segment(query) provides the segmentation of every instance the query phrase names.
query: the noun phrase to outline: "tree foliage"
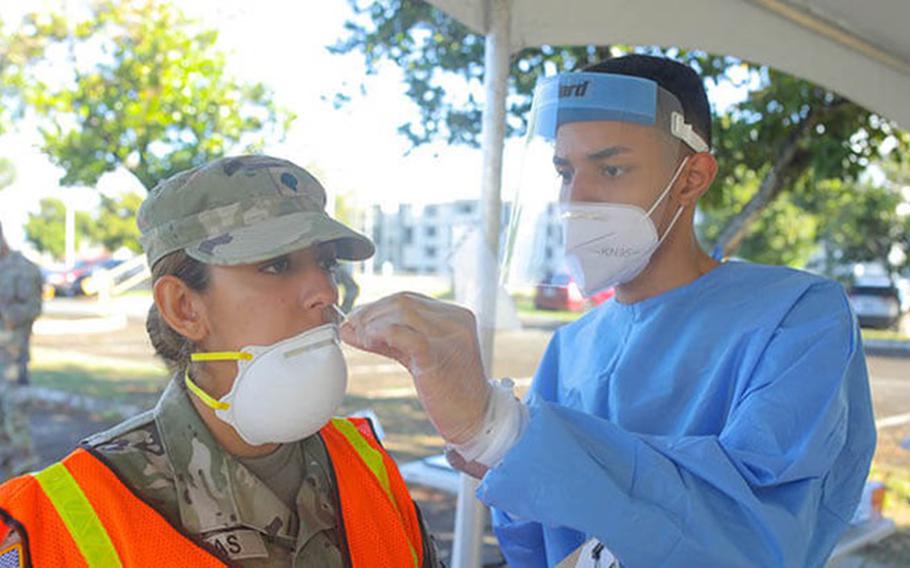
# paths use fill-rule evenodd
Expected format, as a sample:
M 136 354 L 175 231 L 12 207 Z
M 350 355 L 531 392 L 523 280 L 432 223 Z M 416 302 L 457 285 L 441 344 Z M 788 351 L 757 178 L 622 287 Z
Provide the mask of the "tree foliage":
M 6 158 L 0 157 L 0 192 L 6 187 L 12 184 L 15 179 L 15 168 L 12 162 Z
M 69 75 L 64 81 L 47 79 L 38 66 L 32 66 L 25 101 L 40 114 L 44 149 L 54 163 L 64 168 L 63 185 L 93 185 L 101 176 L 121 165 L 133 173 L 148 190 L 159 180 L 181 170 L 202 164 L 236 148 L 254 150 L 269 137 L 282 137 L 292 117 L 274 105 L 265 85 L 241 83 L 229 76 L 225 68 L 225 56 L 216 46 L 217 33 L 186 17 L 175 5 L 162 0 L 95 0 L 86 19 L 64 22 L 54 16 L 55 26 L 34 28 L 39 16 L 28 17 L 23 29 L 66 54 Z
M 24 19 L 18 30 L 7 31 L 7 23 L 0 19 L 0 134 L 5 132 L 12 121 L 22 117 L 25 109 L 23 94 L 29 83 L 28 69 L 33 65 L 44 58 L 49 43 L 61 40 L 65 35 L 65 22 L 61 16 L 28 14 Z
M 103 245 L 108 251 L 115 252 L 124 246 L 135 253 L 141 253 L 142 249 L 138 239 L 140 234 L 135 219 L 144 196 L 131 192 L 115 197 L 101 195 L 101 200 L 97 215 L 93 221 L 90 232 L 92 239 L 96 242 Z
M 854 185 L 835 180 L 827 180 L 824 190 L 829 197 L 819 217 L 824 219 L 818 236 L 825 245 L 825 261 L 828 266 L 862 263 L 879 263 L 891 273 L 906 271 L 910 266 L 910 167 L 892 163 L 884 166 L 885 180 L 877 183 L 870 180 Z
M 714 151 L 720 166 L 717 181 L 702 203 L 706 224 L 701 233 L 708 245 L 719 245 L 724 252 L 766 262 L 798 265 L 806 261 L 826 225 L 822 216 L 828 196 L 819 194 L 833 179 L 851 185 L 874 160 L 903 161 L 910 138 L 887 120 L 826 89 L 768 67 L 703 52 L 638 46 L 635 51 L 672 56 L 699 71 L 707 86 L 740 81 L 748 93 L 745 99 L 714 113 Z M 399 128 L 414 146 L 438 140 L 454 144 L 478 145 L 483 101 L 477 98 L 483 78 L 484 39 L 428 3 L 418 0 L 349 0 L 355 16 L 346 24 L 348 36 L 330 48 L 337 53 L 361 52 L 368 71 L 374 73 L 385 60 L 402 68 L 408 96 L 419 109 L 418 119 Z M 507 136 L 524 130 L 534 84 L 541 75 L 572 70 L 632 49 L 628 46 L 548 46 L 526 48 L 512 55 L 509 85 Z M 880 157 L 879 145 L 892 137 L 897 138 L 899 150 Z M 335 100 L 342 105 L 351 95 L 341 92 Z M 878 200 L 865 205 L 887 207 L 886 201 Z M 469 93 L 463 101 L 453 96 L 453 92 Z M 459 89 L 451 88 L 455 79 L 460 80 Z
M 25 226 L 25 237 L 38 251 L 48 253 L 57 259 L 62 259 L 65 253 L 66 213 L 66 208 L 63 201 L 55 198 L 46 198 L 41 200 L 39 213 L 30 215 Z M 77 250 L 86 239 L 90 239 L 92 228 L 92 220 L 89 214 L 78 210 L 75 214 L 75 246 Z

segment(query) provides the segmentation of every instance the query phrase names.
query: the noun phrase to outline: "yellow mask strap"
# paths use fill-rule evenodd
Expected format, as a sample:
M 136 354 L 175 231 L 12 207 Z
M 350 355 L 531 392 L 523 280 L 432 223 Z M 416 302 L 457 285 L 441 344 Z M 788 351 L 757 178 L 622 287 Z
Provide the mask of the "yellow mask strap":
M 213 398 L 194 382 L 189 375 L 189 367 L 185 371 L 184 382 L 187 388 L 194 394 L 207 406 L 215 410 L 226 410 L 230 408 L 230 404 Z M 213 361 L 236 360 L 250 360 L 253 358 L 252 354 L 244 352 L 210 352 L 206 353 L 195 353 L 191 354 L 191 361 Z
M 254 356 L 251 354 L 243 351 L 237 352 L 227 351 L 229 352 L 209 352 L 195 353 L 191 354 L 191 361 L 224 361 L 251 360 Z

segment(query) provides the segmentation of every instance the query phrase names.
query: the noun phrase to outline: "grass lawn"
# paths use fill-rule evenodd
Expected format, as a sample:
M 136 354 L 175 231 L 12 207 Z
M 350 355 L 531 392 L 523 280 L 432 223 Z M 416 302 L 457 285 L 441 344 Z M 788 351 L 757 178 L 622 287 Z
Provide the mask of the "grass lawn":
M 910 341 L 910 336 L 895 330 L 883 330 L 862 328 L 862 336 L 864 340 L 881 340 L 904 341 Z
M 118 365 L 114 363 L 98 363 L 76 360 L 49 360 L 45 359 L 32 362 L 31 369 L 32 382 L 34 385 L 119 403 L 127 403 L 146 408 L 151 407 L 170 377 L 165 370 L 152 365 Z
M 549 319 L 566 323 L 574 321 L 583 315 L 584 312 L 578 312 L 559 310 L 542 310 L 535 307 L 532 298 L 515 297 L 515 303 L 519 316 L 528 316 L 543 319 Z
M 905 566 L 910 565 L 910 472 L 905 468 L 887 464 L 879 465 L 877 460 L 873 463 L 869 478 L 883 481 L 887 488 L 883 509 L 884 516 L 894 520 L 898 528 L 897 532 L 877 544 L 864 548 L 861 553 L 863 557 L 884 566 Z

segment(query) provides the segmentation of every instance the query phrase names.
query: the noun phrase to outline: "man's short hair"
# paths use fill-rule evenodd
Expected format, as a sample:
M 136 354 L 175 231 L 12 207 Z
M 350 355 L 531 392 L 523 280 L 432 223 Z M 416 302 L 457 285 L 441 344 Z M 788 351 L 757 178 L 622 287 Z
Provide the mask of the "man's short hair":
M 582 71 L 634 76 L 652 80 L 660 86 L 674 95 L 682 105 L 686 120 L 711 148 L 712 145 L 711 126 L 712 121 L 710 107 L 702 79 L 693 69 L 686 65 L 671 59 L 640 54 L 631 54 L 605 60 L 585 67 Z

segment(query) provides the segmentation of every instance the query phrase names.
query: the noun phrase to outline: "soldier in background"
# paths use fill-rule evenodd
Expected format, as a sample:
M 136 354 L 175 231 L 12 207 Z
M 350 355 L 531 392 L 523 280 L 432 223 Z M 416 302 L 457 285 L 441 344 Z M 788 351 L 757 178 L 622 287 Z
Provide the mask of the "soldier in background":
M 27 421 L 27 416 L 22 407 L 23 402 L 16 386 L 28 384 L 29 341 L 33 323 L 40 314 L 42 305 L 42 277 L 39 268 L 19 253 L 11 250 L 5 240 L 0 225 L 0 480 L 19 474 L 33 467 L 35 463 Z

